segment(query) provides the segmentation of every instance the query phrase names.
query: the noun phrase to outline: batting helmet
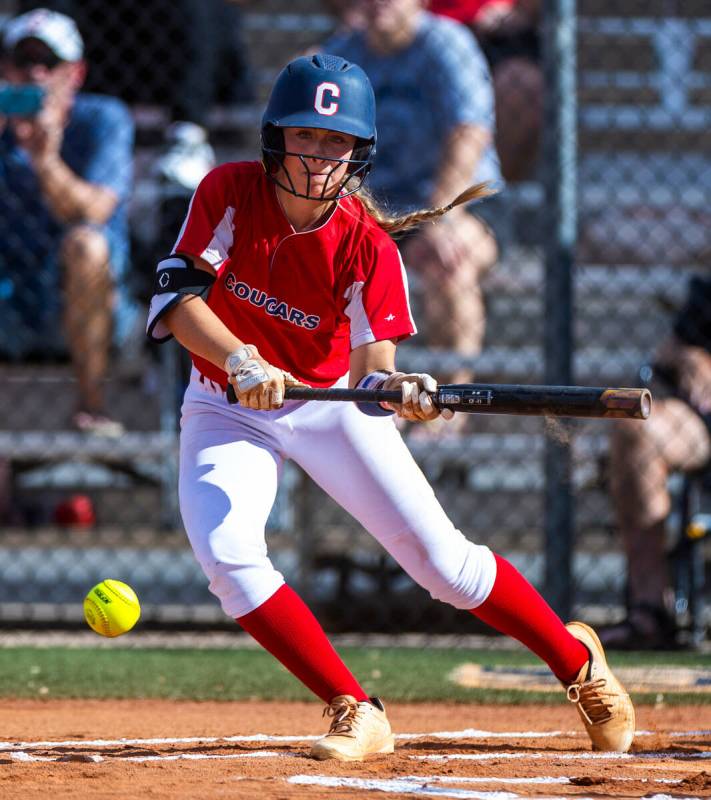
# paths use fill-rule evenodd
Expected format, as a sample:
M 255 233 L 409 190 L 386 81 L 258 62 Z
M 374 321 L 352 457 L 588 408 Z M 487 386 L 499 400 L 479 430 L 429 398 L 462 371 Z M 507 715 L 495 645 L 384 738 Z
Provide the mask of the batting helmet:
M 283 127 L 319 128 L 356 136 L 356 143 L 350 159 L 326 159 L 334 162 L 334 171 L 341 164 L 348 163 L 347 176 L 342 183 L 340 196 L 345 196 L 358 190 L 371 167 L 376 145 L 375 100 L 373 89 L 365 72 L 357 65 L 337 56 L 324 54 L 318 54 L 310 57 L 299 57 L 288 64 L 277 77 L 262 119 L 261 133 L 262 157 L 267 174 L 281 187 L 299 196 L 323 200 L 326 189 L 318 196 L 304 195 L 297 193 L 287 171 L 288 185 L 280 181 L 277 176 L 286 154 Z M 354 179 L 357 185 L 342 189 Z M 299 153 L 288 153 L 302 157 Z

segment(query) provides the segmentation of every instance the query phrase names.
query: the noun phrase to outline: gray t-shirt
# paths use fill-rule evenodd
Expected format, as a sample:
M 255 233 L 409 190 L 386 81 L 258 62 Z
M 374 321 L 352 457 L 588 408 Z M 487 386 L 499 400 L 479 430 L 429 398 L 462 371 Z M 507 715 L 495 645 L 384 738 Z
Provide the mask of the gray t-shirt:
M 422 12 L 415 39 L 407 48 L 388 55 L 380 55 L 370 50 L 363 34 L 358 32 L 332 37 L 321 46 L 323 52 L 338 55 L 361 66 L 369 77 L 375 91 L 378 137 L 375 164 L 367 184 L 377 199 L 396 212 L 428 206 L 438 171 L 443 159 L 443 149 L 452 130 L 461 123 L 482 126 L 491 132 L 491 139 L 471 177 L 472 182 L 489 181 L 496 189 L 503 186 L 498 157 L 493 143 L 494 127 L 494 96 L 488 65 L 474 37 L 466 27 L 454 21 Z

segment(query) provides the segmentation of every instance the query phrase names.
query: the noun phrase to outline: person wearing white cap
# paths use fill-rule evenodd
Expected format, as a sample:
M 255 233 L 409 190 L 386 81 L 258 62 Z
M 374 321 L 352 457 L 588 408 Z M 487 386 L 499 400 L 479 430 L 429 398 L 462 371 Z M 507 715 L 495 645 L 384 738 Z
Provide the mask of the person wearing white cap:
M 5 335 L 0 335 L 0 348 L 17 357 L 53 355 L 63 330 L 78 382 L 78 401 L 73 423 L 80 429 L 103 435 L 119 435 L 122 427 L 104 414 L 103 384 L 110 367 L 110 341 L 121 343 L 134 323 L 138 311 L 124 286 L 128 254 L 127 204 L 132 177 L 134 123 L 125 104 L 114 97 L 78 93 L 86 76 L 83 41 L 75 22 L 66 15 L 45 9 L 36 9 L 11 19 L 4 28 L 0 78 L 12 86 L 40 88 L 42 101 L 35 114 L 0 112 L 0 177 L 6 185 L 0 192 L 0 270 L 10 277 L 0 299 Z
M 4 34 L 4 44 L 5 48 L 11 49 L 21 42 L 28 39 L 37 39 L 43 42 L 61 61 L 76 62 L 81 60 L 83 56 L 83 41 L 75 22 L 69 17 L 63 14 L 46 9 L 37 9 L 16 17 L 7 23 Z

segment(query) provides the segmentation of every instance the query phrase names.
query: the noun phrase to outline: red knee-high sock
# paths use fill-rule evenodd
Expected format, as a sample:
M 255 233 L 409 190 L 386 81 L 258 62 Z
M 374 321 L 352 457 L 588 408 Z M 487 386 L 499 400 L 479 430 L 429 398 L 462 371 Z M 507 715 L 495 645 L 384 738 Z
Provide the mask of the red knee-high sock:
M 368 699 L 366 694 L 336 652 L 319 623 L 299 596 L 288 585 L 283 585 L 276 593 L 255 610 L 236 620 L 252 637 L 283 664 L 286 668 L 315 694 L 328 704 L 337 695 L 353 695 L 358 702 Z
M 531 584 L 505 559 L 495 554 L 497 573 L 492 591 L 484 603 L 470 612 L 487 624 L 499 631 L 513 637 L 522 643 L 549 665 L 553 673 L 565 683 L 571 682 L 590 657 L 586 647 L 569 633 L 561 620 Z

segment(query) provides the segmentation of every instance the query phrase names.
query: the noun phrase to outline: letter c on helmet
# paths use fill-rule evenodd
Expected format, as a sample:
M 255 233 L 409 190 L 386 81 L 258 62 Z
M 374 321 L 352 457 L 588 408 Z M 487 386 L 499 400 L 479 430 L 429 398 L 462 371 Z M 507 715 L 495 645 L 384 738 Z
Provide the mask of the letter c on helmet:
M 329 98 L 330 102 L 324 102 L 326 92 L 333 98 L 338 98 L 341 92 L 340 88 L 337 84 L 330 82 L 323 82 L 317 86 L 314 105 L 316 111 L 320 114 L 330 116 L 337 112 L 339 104 Z

